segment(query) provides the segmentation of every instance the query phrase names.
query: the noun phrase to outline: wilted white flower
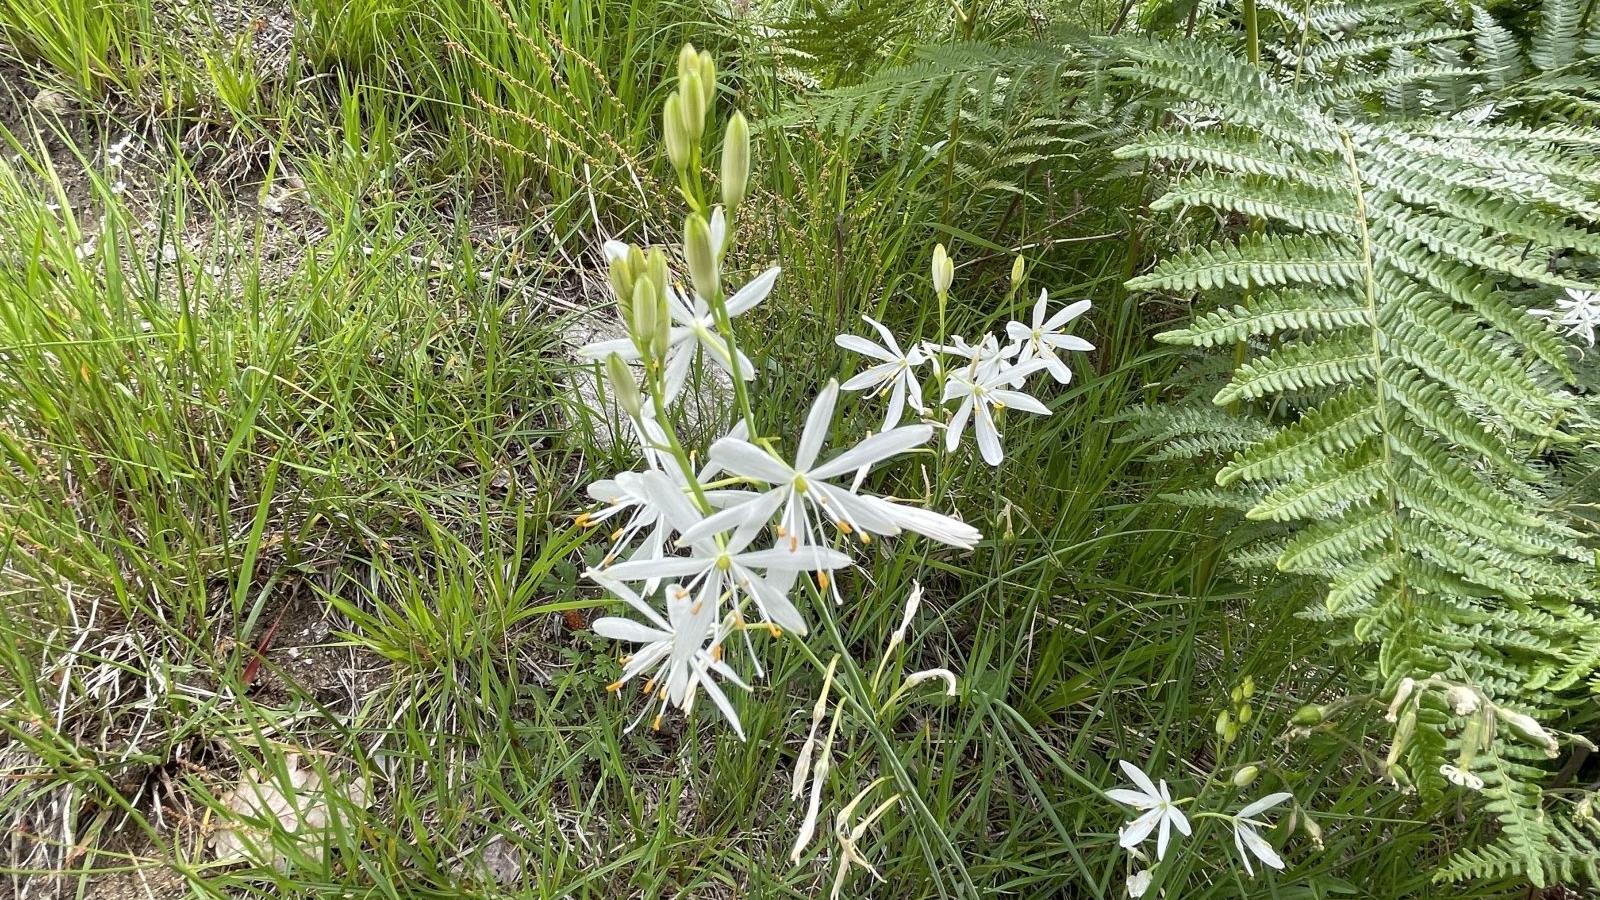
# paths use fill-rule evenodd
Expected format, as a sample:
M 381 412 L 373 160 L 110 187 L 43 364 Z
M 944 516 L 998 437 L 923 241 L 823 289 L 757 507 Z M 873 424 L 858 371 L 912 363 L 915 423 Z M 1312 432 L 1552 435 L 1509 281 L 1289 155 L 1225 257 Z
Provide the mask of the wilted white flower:
M 1148 890 L 1152 882 L 1152 874 L 1150 870 L 1146 869 L 1137 872 L 1129 878 L 1126 885 L 1129 896 L 1135 900 L 1142 897 Z
M 926 358 L 920 348 L 913 347 L 903 352 L 893 334 L 879 322 L 864 315 L 862 319 L 879 332 L 884 341 L 882 346 L 867 339 L 853 335 L 838 335 L 835 342 L 841 347 L 880 361 L 844 382 L 840 389 L 848 391 L 872 390 L 875 395 L 888 391 L 890 398 L 882 429 L 887 430 L 899 424 L 907 404 L 921 414 L 926 410 L 922 397 L 922 388 L 914 369 L 925 362 Z
M 1266 827 L 1266 823 L 1250 818 L 1293 798 L 1288 792 L 1278 792 L 1266 796 L 1248 805 L 1235 814 L 1233 822 L 1235 843 L 1248 873 L 1253 876 L 1254 872 L 1251 862 L 1252 854 L 1265 865 L 1280 870 L 1284 868 L 1284 863 L 1272 846 L 1256 831 L 1256 827 Z
M 1482 790 L 1484 786 L 1483 779 L 1471 772 L 1450 764 L 1440 765 L 1439 771 L 1453 784 L 1473 790 Z
M 1119 844 L 1126 849 L 1136 848 L 1159 826 L 1156 858 L 1163 859 L 1169 842 L 1171 829 L 1175 828 L 1185 836 L 1192 835 L 1190 824 L 1182 812 L 1172 801 L 1167 783 L 1163 778 L 1158 786 L 1138 767 L 1126 761 L 1120 761 L 1118 765 L 1139 790 L 1120 788 L 1107 791 L 1106 796 L 1113 800 L 1133 807 L 1143 813 L 1120 831 Z
M 1595 328 L 1600 325 L 1600 291 L 1586 291 L 1567 289 L 1567 297 L 1556 299 L 1556 310 L 1532 309 L 1528 311 L 1530 315 L 1550 319 L 1558 326 L 1564 326 L 1572 338 L 1582 337 L 1590 348 L 1595 345 Z
M 1008 323 L 1006 330 L 1009 337 L 1021 347 L 1019 362 L 1037 359 L 1045 362 L 1045 368 L 1058 383 L 1065 384 L 1071 380 L 1071 370 L 1055 353 L 1059 351 L 1088 351 L 1094 349 L 1092 344 L 1081 338 L 1063 333 L 1060 330 L 1091 307 L 1091 301 L 1083 300 L 1069 304 L 1052 315 L 1048 315 L 1048 293 L 1042 290 L 1033 312 L 1031 326 L 1015 321 Z

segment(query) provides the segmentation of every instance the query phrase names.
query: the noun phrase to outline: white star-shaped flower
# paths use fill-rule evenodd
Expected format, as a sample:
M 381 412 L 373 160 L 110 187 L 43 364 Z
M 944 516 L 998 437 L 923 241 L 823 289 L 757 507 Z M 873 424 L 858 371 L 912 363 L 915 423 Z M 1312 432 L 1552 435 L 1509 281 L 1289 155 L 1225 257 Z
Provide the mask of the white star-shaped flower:
M 945 386 L 944 402 L 958 399 L 962 401 L 949 423 L 946 436 L 947 450 L 954 452 L 970 418 L 974 421 L 974 432 L 983 459 L 991 466 L 999 466 L 1004 457 L 1000 434 L 994 418 L 995 410 L 1010 408 L 1041 415 L 1050 415 L 1050 409 L 1036 399 L 1012 388 L 1014 381 L 1046 366 L 1043 360 L 1035 359 L 1009 367 L 991 367 L 987 373 L 979 366 L 952 374 Z
M 1574 338 L 1582 337 L 1590 348 L 1595 345 L 1595 328 L 1600 325 L 1600 291 L 1585 291 L 1568 289 L 1567 297 L 1556 299 L 1556 310 L 1532 309 L 1527 312 L 1531 315 L 1552 320 L 1554 324 L 1566 327 L 1568 334 Z
M 1171 829 L 1175 828 L 1186 837 L 1193 834 L 1188 820 L 1172 800 L 1166 780 L 1161 780 L 1158 787 L 1141 769 L 1126 761 L 1120 761 L 1118 765 L 1139 790 L 1119 788 L 1105 792 L 1108 798 L 1141 811 L 1141 815 L 1123 827 L 1120 833 L 1119 844 L 1125 849 L 1133 849 L 1141 843 L 1159 826 L 1156 860 L 1163 859 L 1169 843 Z
M 927 510 L 860 493 L 829 481 L 878 464 L 927 442 L 933 431 L 926 424 L 897 427 L 872 436 L 823 462 L 817 462 L 829 431 L 839 392 L 839 383 L 832 381 L 820 392 L 807 417 L 792 464 L 742 438 L 726 437 L 714 443 L 709 452 L 710 458 L 729 472 L 773 486 L 750 500 L 718 512 L 684 534 L 684 540 L 693 540 L 734 527 L 743 540 L 776 519 L 777 536 L 792 551 L 820 544 L 815 520 L 828 519 L 841 531 L 869 541 L 872 535 L 896 535 L 906 529 L 954 546 L 971 548 L 982 535 L 961 521 Z
M 1064 333 L 1060 330 L 1091 307 L 1091 301 L 1083 300 L 1069 304 L 1052 315 L 1048 315 L 1048 293 L 1042 290 L 1033 312 L 1031 326 L 1015 321 L 1008 323 L 1006 330 L 1009 337 L 1021 347 L 1018 363 L 1036 359 L 1046 362 L 1045 368 L 1058 383 L 1065 384 L 1071 380 L 1071 369 L 1056 355 L 1056 351 L 1087 351 L 1095 349 L 1092 344 L 1081 338 Z
M 887 390 L 890 394 L 889 404 L 882 429 L 887 430 L 899 424 L 908 403 L 919 413 L 927 411 L 922 399 L 922 387 L 914 370 L 927 360 L 920 348 L 913 347 L 903 352 L 893 334 L 879 322 L 864 315 L 863 319 L 883 337 L 883 346 L 856 335 L 838 335 L 835 342 L 841 347 L 880 361 L 844 382 L 840 389 L 848 391 L 872 390 L 875 397 Z
M 1280 870 L 1284 868 L 1284 863 L 1272 846 L 1255 830 L 1259 827 L 1267 827 L 1266 823 L 1250 818 L 1293 798 L 1288 792 L 1278 792 L 1266 796 L 1248 805 L 1235 814 L 1233 823 L 1235 843 L 1249 875 L 1254 875 L 1251 859 L 1252 855 L 1271 868 Z

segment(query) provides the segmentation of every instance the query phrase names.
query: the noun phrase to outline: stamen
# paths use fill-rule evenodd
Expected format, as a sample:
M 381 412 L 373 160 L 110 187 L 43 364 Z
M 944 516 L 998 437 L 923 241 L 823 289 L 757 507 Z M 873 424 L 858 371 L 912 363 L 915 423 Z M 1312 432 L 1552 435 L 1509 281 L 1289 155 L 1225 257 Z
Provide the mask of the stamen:
M 651 727 L 653 731 L 659 731 L 661 727 L 663 716 L 659 712 L 653 719 Z
M 825 571 L 818 571 L 816 574 L 816 580 L 820 589 L 826 591 L 828 588 L 830 583 L 829 574 Z
M 724 655 L 723 645 L 719 644 L 712 648 L 711 655 L 714 662 L 721 662 Z
M 864 531 L 859 534 L 860 541 L 865 545 L 870 545 L 873 539 L 871 535 Z
M 607 685 L 606 690 L 609 692 L 615 692 L 621 689 L 624 683 L 623 681 L 619 680 Z
M 850 524 L 843 520 L 836 520 L 836 527 L 843 533 L 847 535 L 851 534 L 854 530 Z
M 767 626 L 771 635 L 774 639 L 782 637 L 782 630 L 777 626 L 768 622 Z
M 651 678 L 643 685 L 642 693 L 649 695 L 654 689 L 656 682 L 656 678 Z

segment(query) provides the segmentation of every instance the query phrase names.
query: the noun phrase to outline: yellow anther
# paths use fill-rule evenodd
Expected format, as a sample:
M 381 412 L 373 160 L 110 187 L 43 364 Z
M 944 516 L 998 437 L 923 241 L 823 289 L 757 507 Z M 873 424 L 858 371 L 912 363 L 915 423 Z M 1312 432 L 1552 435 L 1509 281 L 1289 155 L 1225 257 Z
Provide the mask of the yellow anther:
M 721 662 L 724 655 L 723 645 L 719 644 L 712 648 L 711 655 L 715 662 Z
M 642 692 L 647 695 L 653 691 L 656 683 L 656 679 L 652 678 L 646 682 L 643 687 Z
M 652 730 L 659 731 L 661 727 L 662 719 L 662 715 L 658 713 L 654 718 L 652 722 Z
M 771 636 L 775 639 L 782 636 L 782 630 L 774 624 L 768 623 L 767 626 Z
M 828 574 L 824 571 L 818 571 L 816 574 L 816 579 L 820 589 L 825 591 L 829 588 L 830 580 Z
M 840 531 L 847 535 L 853 533 L 854 528 L 847 522 L 839 519 L 835 524 Z
M 691 615 L 698 615 L 703 607 L 703 601 L 696 601 L 693 605 L 690 610 Z
M 872 536 L 869 534 L 863 531 L 859 536 L 860 541 L 865 545 L 870 545 L 872 542 Z
M 623 685 L 623 681 L 619 680 L 607 685 L 606 690 L 609 692 L 615 692 L 621 689 Z

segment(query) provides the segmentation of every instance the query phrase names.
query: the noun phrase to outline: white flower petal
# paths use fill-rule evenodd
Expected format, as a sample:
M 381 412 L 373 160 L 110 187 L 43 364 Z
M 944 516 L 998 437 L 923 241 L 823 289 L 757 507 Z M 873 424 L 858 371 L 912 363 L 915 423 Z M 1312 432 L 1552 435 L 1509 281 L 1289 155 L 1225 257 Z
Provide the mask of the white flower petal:
M 649 643 L 670 638 L 670 633 L 625 618 L 608 616 L 595 619 L 591 624 L 591 629 L 599 636 L 615 640 L 621 640 L 637 643 Z

